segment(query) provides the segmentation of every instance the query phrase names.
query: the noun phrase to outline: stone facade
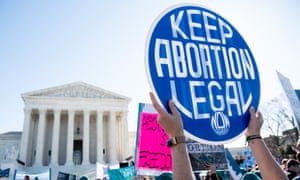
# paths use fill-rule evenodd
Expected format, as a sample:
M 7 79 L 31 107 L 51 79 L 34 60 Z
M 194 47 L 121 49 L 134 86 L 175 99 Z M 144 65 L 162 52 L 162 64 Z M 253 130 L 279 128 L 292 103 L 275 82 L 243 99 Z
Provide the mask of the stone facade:
M 67 166 L 79 166 L 92 165 L 98 162 L 105 164 L 116 164 L 132 154 L 129 154 L 128 125 L 127 119 L 129 98 L 97 87 L 81 82 L 76 82 L 69 84 L 30 92 L 22 94 L 24 105 L 24 120 L 22 136 L 18 146 L 14 146 L 17 152 L 14 154 L 20 163 L 17 164 L 24 170 L 35 168 L 51 167 L 51 168 Z

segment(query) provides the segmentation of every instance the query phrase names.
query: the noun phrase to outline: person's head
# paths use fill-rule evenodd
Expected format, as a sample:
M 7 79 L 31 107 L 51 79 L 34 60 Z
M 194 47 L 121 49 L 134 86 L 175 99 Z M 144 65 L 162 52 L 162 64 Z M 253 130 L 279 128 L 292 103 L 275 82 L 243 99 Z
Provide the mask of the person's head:
M 297 160 L 293 159 L 289 159 L 287 162 L 287 169 L 294 172 L 298 173 L 300 171 L 299 162 Z
M 297 152 L 296 155 L 296 161 L 297 159 L 300 163 L 300 152 Z
M 285 158 L 281 160 L 281 166 L 283 170 L 286 170 L 287 168 L 287 163 L 288 159 L 286 158 Z

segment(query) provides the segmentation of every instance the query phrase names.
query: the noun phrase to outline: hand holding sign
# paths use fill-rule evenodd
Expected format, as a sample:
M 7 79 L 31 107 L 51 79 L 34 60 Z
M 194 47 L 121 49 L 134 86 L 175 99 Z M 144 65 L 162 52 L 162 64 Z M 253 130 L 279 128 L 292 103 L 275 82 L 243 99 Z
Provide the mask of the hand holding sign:
M 171 114 L 170 114 L 160 106 L 153 93 L 151 91 L 150 93 L 150 97 L 153 105 L 156 110 L 160 115 L 158 118 L 158 122 L 164 129 L 169 136 L 170 137 L 180 136 L 184 136 L 184 134 L 182 122 L 180 115 L 173 103 L 172 101 L 168 101 L 171 112 Z
M 260 131 L 263 123 L 263 118 L 261 112 L 258 112 L 256 113 L 254 108 L 252 106 L 249 111 L 250 111 L 250 120 L 247 131 L 245 133 L 246 136 L 259 135 L 260 135 Z

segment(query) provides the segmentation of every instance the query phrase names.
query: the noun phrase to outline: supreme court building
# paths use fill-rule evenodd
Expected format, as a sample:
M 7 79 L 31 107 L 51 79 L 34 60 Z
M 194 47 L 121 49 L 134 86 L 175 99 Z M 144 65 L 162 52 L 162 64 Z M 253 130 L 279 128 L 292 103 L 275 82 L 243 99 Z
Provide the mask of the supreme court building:
M 61 166 L 74 165 L 78 166 L 83 165 L 95 164 L 98 162 L 105 164 L 112 164 L 120 162 L 129 156 L 128 151 L 128 124 L 127 119 L 129 98 L 82 82 L 76 82 L 70 84 L 34 91 L 22 94 L 24 102 L 24 122 L 20 148 L 19 161 L 24 163 L 25 167 Z

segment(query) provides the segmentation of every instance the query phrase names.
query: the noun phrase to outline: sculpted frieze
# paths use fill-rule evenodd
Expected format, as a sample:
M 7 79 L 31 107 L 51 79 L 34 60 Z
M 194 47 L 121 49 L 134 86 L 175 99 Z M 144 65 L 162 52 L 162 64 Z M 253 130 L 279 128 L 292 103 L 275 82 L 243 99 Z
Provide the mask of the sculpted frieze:
M 114 96 L 104 92 L 102 92 L 98 90 L 86 87 L 69 87 L 71 88 L 60 89 L 56 89 L 48 91 L 42 92 L 40 94 L 36 94 L 36 96 L 40 96 L 55 97 L 72 97 L 87 98 L 91 98 L 96 99 L 94 98 L 103 99 L 119 99 L 119 97 Z

